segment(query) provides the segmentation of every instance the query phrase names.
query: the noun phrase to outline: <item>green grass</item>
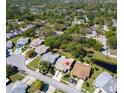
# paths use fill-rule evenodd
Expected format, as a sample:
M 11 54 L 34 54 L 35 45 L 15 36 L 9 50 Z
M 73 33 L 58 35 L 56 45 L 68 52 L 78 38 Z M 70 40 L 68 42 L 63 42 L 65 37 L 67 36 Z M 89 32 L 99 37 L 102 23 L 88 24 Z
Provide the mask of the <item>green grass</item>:
M 10 40 L 15 44 L 19 38 L 23 38 L 23 36 L 17 36 L 11 39 L 8 40 Z
M 24 71 L 20 71 L 19 73 L 25 76 L 27 75 L 27 73 L 26 75 Z
M 117 64 L 117 59 L 116 58 L 112 58 L 104 56 L 101 52 L 99 52 L 95 51 L 93 55 L 93 58 L 96 59 L 100 60 L 113 64 Z
M 93 93 L 95 89 L 94 90 L 93 83 L 94 81 L 98 75 L 104 71 L 105 70 L 97 66 L 94 65 L 92 66 L 93 68 L 96 67 L 98 68 L 98 72 L 97 70 L 94 70 L 94 72 L 91 76 L 87 81 L 84 81 L 82 88 L 88 91 L 90 92 L 88 93 Z M 89 83 L 89 87 L 88 88 L 87 83 Z
M 41 90 L 43 88 L 44 84 L 44 82 L 42 81 L 37 80 L 32 83 L 28 93 L 35 93 L 36 90 Z
M 41 56 L 37 56 L 34 60 L 29 63 L 28 66 L 30 69 L 35 70 L 39 68 L 39 65 L 41 61 Z
M 66 93 L 62 91 L 63 90 L 57 89 L 53 92 L 56 93 Z
M 71 78 L 70 74 L 65 74 L 62 78 L 62 80 L 69 82 L 70 82 Z
M 88 91 L 90 92 L 88 93 L 93 93 L 95 90 L 93 86 L 93 83 L 96 78 L 99 74 L 103 72 L 107 72 L 111 75 L 115 77 L 116 77 L 116 74 L 114 74 L 111 72 L 105 69 L 98 66 L 94 64 L 91 64 L 91 65 L 94 70 L 94 71 L 90 78 L 86 81 L 84 81 L 82 88 Z M 86 83 L 89 83 L 89 87 L 88 87 Z
M 13 83 L 18 80 L 21 80 L 25 77 L 23 76 L 18 73 L 17 73 L 13 75 L 12 75 L 9 77 Z

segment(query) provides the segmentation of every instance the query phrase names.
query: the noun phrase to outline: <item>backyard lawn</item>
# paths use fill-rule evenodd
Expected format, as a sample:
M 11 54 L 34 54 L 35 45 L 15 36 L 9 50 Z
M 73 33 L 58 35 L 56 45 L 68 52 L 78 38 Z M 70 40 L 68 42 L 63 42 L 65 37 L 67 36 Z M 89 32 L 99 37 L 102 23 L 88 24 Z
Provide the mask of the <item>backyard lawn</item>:
M 41 56 L 38 56 L 28 64 L 28 66 L 30 69 L 35 70 L 39 68 L 39 65 L 41 61 Z
M 115 58 L 110 58 L 105 56 L 100 52 L 94 51 L 93 58 L 107 62 L 111 63 L 112 64 L 117 64 L 117 59 Z
M 22 80 L 24 77 L 24 76 L 18 73 L 17 73 L 13 75 L 12 75 L 9 77 L 13 83 L 18 80 Z

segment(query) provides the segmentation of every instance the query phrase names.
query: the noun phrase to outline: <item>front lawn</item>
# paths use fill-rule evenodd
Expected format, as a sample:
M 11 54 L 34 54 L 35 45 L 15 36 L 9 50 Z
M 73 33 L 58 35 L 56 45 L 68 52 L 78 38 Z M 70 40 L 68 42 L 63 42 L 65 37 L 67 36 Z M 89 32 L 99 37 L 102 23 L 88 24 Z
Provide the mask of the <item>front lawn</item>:
M 35 70 L 39 68 L 41 60 L 41 56 L 37 56 L 35 59 L 30 62 L 27 66 L 32 69 Z
M 22 74 L 17 73 L 8 77 L 10 78 L 10 79 L 13 83 L 18 80 L 20 81 L 21 80 L 25 77 L 21 75 Z
M 36 81 L 32 83 L 30 89 L 29 88 L 29 93 L 35 93 L 35 91 L 40 90 L 43 88 L 44 84 L 44 82 L 42 81 L 36 80 Z
M 65 74 L 62 78 L 62 80 L 69 82 L 71 81 L 71 77 L 69 73 Z
M 17 36 L 11 39 L 8 40 L 11 40 L 15 45 L 17 41 L 17 40 L 21 38 L 23 38 L 23 36 L 19 36 L 21 35 Z
M 66 93 L 62 91 L 63 90 L 57 89 L 53 92 L 56 93 Z

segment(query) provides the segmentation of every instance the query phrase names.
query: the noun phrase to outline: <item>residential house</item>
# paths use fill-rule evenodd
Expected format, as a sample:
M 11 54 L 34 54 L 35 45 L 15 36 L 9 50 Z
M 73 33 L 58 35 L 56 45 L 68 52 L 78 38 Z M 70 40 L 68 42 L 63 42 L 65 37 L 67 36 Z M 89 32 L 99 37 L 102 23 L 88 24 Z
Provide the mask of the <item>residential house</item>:
M 49 52 L 45 54 L 41 57 L 42 62 L 43 61 L 47 61 L 51 63 L 51 64 L 55 64 L 56 60 L 59 58 L 59 54 L 55 54 L 51 52 Z
M 73 77 L 74 77 L 85 80 L 89 78 L 91 67 L 89 64 L 78 62 L 76 62 L 73 68 L 71 73 Z
M 103 72 L 98 76 L 97 77 L 94 82 L 94 87 L 98 90 L 102 92 L 100 93 L 117 93 L 117 80 L 108 73 L 107 72 Z
M 21 30 L 19 29 L 15 29 L 17 30 L 14 30 L 13 34 L 16 36 L 20 34 L 21 34 Z
M 17 81 L 13 84 L 14 83 L 9 84 L 6 88 L 6 93 L 26 93 L 28 86 L 28 85 L 21 82 L 21 81 Z
M 28 38 L 21 38 L 17 40 L 16 45 L 18 47 L 23 47 L 27 44 L 29 43 L 30 39 Z
M 6 33 L 6 39 L 10 39 L 11 38 L 16 36 L 12 33 Z
M 71 59 L 67 59 L 63 56 L 61 57 L 56 61 L 55 68 L 60 71 L 65 72 L 66 72 L 71 69 L 73 62 L 74 64 L 74 59 L 69 58 Z
M 48 50 L 50 48 L 44 45 L 41 45 L 37 47 L 36 46 L 35 51 L 36 53 L 41 54 L 46 53 Z
M 43 43 L 43 40 L 42 40 L 38 38 L 35 39 L 31 42 L 30 47 L 34 48 L 38 46 Z
M 11 49 L 13 46 L 13 42 L 11 41 L 7 41 L 6 44 L 6 49 Z

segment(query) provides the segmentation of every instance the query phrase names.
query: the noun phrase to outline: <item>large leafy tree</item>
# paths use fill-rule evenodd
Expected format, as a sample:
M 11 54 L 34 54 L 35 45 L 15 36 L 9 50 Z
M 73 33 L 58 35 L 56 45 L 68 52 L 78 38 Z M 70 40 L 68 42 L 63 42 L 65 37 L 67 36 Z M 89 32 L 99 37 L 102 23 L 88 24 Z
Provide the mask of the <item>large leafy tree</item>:
M 46 61 L 42 62 L 41 61 L 39 69 L 41 73 L 45 74 L 49 72 L 49 69 L 51 65 L 50 62 Z

